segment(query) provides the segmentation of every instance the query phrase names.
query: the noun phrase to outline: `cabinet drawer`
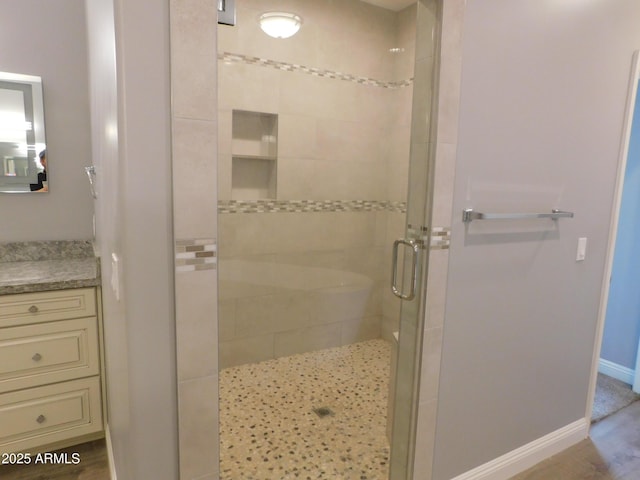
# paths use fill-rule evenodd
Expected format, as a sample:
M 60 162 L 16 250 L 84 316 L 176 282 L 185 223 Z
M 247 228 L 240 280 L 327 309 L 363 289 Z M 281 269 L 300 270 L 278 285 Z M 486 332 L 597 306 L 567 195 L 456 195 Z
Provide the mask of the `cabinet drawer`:
M 96 317 L 84 318 L 0 329 L 0 393 L 99 374 L 99 359 Z
M 0 452 L 28 451 L 30 448 L 79 436 L 102 431 L 102 420 L 100 404 L 100 384 L 98 376 L 63 383 L 8 393 L 0 395 Z
M 81 289 L 64 290 L 45 292 L 17 294 L 0 296 L 0 328 L 4 327 L 84 317 L 96 315 L 95 289 L 91 288 Z

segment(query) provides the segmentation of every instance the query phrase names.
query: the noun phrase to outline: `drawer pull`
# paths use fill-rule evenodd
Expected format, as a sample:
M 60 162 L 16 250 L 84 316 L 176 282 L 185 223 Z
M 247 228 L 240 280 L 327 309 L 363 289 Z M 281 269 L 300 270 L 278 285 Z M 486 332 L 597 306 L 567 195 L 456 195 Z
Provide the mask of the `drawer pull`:
M 42 356 L 38 353 L 36 353 L 32 358 L 33 361 L 37 362 L 41 360 L 42 358 Z
M 36 419 L 37 423 L 41 424 L 46 421 L 46 417 L 45 416 L 41 414 Z
M 40 310 L 39 309 L 36 305 L 33 305 L 29 308 L 29 312 L 32 313 L 36 313 Z

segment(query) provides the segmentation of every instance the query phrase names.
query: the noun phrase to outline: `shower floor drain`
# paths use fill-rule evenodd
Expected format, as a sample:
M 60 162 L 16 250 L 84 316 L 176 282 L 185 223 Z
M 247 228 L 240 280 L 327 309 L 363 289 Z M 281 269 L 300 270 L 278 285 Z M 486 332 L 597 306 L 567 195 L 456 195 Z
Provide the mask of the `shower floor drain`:
M 312 411 L 319 416 L 321 418 L 323 418 L 329 416 L 334 416 L 334 413 L 330 408 L 326 407 L 320 407 L 312 409 L 314 410 Z

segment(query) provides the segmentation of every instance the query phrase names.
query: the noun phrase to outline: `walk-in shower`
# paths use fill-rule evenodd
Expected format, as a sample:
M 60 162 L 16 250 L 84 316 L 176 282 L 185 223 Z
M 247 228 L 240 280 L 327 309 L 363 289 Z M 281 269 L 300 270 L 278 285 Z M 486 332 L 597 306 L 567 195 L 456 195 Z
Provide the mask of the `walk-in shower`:
M 392 245 L 397 238 L 406 237 L 419 254 L 407 256 L 405 272 L 412 272 L 410 262 L 416 260 L 419 281 L 424 271 L 424 242 L 429 220 L 429 186 L 433 125 L 430 121 L 438 14 L 435 1 L 413 3 L 397 11 L 357 0 L 293 0 L 285 3 L 274 0 L 235 0 L 236 24 L 218 26 L 219 91 L 218 212 L 221 478 L 305 478 L 388 479 L 390 461 L 393 480 L 406 478 L 410 460 L 417 353 L 420 349 L 421 282 L 415 300 L 401 302 L 390 290 Z M 302 20 L 300 30 L 289 38 L 270 38 L 260 29 L 259 18 L 266 12 L 285 9 Z M 392 342 L 401 325 L 408 337 L 397 356 L 404 373 L 390 376 Z M 388 399 L 390 377 L 397 380 L 392 398 Z M 409 287 L 399 281 L 398 293 Z

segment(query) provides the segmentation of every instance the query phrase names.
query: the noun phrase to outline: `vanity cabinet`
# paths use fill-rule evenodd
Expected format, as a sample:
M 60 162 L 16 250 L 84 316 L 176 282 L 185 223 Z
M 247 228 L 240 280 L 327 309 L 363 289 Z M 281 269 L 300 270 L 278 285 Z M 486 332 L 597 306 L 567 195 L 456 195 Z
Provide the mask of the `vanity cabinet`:
M 37 451 L 46 447 L 56 448 L 103 436 L 103 412 L 98 289 L 92 287 L 44 292 L 0 295 L 0 452 Z

